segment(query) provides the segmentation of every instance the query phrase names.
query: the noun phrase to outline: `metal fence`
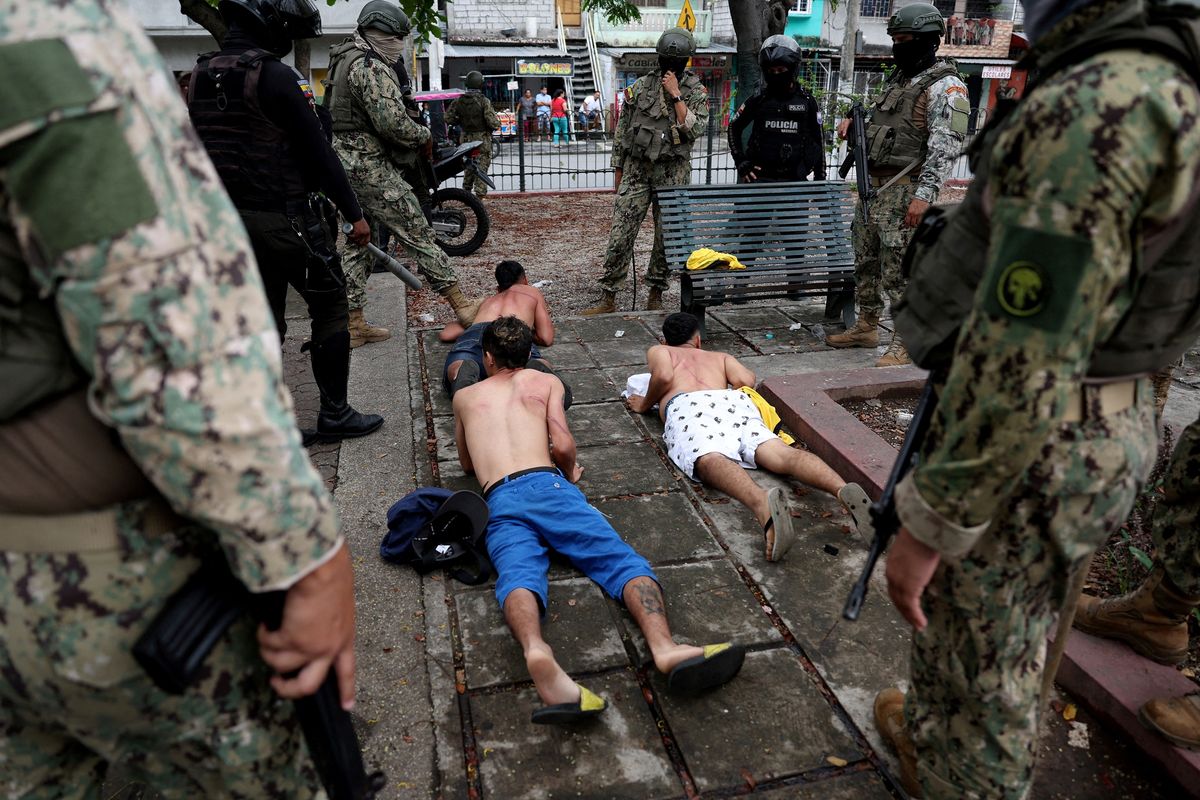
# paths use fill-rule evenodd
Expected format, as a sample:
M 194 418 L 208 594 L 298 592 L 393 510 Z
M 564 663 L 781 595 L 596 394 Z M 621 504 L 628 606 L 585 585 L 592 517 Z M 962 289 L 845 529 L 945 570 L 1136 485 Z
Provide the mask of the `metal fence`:
M 523 119 L 518 121 L 516 134 L 493 137 L 493 156 L 488 172 L 499 191 L 518 192 L 589 189 L 600 190 L 614 188 L 614 171 L 611 165 L 612 130 L 580 130 L 572 119 L 571 129 L 556 142 L 552 131 L 538 131 L 536 124 L 526 132 Z M 710 102 L 709 122 L 706 131 L 693 148 L 691 159 L 693 184 L 733 184 L 737 182 L 737 172 L 730 154 L 724 126 L 724 104 Z M 826 143 L 827 179 L 839 180 L 838 169 L 846 154 L 846 145 L 831 134 Z M 959 156 L 950 175 L 950 180 L 970 180 L 972 176 L 965 156 Z M 971 131 L 982 128 L 987 109 L 976 109 Z M 964 152 L 975 135 L 969 134 L 964 145 Z M 855 181 L 855 173 L 851 169 L 845 180 Z M 449 183 L 461 186 L 460 176 Z

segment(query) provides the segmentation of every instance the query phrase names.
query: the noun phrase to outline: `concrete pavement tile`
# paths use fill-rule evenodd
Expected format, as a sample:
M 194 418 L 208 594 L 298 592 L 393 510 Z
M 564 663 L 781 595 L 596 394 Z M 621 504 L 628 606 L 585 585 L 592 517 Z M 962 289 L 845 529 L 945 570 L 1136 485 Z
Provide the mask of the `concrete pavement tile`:
M 768 306 L 741 308 L 724 306 L 710 309 L 708 315 L 726 325 L 734 331 L 786 330 L 793 321 L 777 309 Z
M 598 368 L 586 368 L 563 371 L 560 374 L 572 391 L 574 404 L 588 404 L 616 400 L 624 385 L 616 386 L 606 373 Z
M 556 343 L 548 348 L 541 348 L 542 354 L 555 370 L 566 370 L 587 368 L 596 366 L 595 362 L 582 345 L 575 341 L 556 339 Z
M 455 433 L 455 418 L 451 416 L 433 417 L 433 427 L 436 440 L 437 461 L 457 461 L 458 455 Z
M 631 337 L 644 341 L 657 342 L 656 338 L 652 335 L 651 330 L 637 315 L 606 315 L 601 317 L 572 319 L 567 324 L 584 343 L 613 339 L 618 330 L 626 331 L 624 336 Z M 655 323 L 660 326 L 661 322 Z
M 512 800 L 575 797 L 597 800 L 643 800 L 683 796 L 683 789 L 662 745 L 662 741 L 637 684 L 627 672 L 588 679 L 582 683 L 605 699 L 609 706 L 597 719 L 575 727 L 534 726 L 528 716 L 540 703 L 533 689 L 476 696 L 470 699 L 480 762 L 479 769 L 485 797 Z
M 543 622 L 543 636 L 554 650 L 556 661 L 569 673 L 594 672 L 629 664 L 622 642 L 619 629 L 609 610 L 602 591 L 590 580 L 579 576 L 550 583 L 549 602 Z M 456 600 L 469 688 L 474 689 L 529 680 L 521 650 L 508 629 L 493 593 L 489 591 L 458 592 Z
M 685 496 L 677 491 L 664 495 L 651 495 L 633 498 L 612 499 L 596 504 L 596 508 L 603 513 L 625 541 L 652 564 L 687 559 L 716 557 L 724 553 Z
M 747 769 L 758 782 L 827 766 L 826 758 L 831 755 L 850 761 L 862 757 L 855 743 L 798 660 L 787 648 L 781 648 L 747 654 L 741 673 L 725 686 L 697 697 L 677 697 L 666 693 L 666 679 L 656 674 L 652 680 L 675 739 L 701 791 L 745 785 L 742 772 Z
M 481 492 L 481 488 L 474 476 L 468 476 L 464 474 L 460 465 L 456 459 L 439 462 L 440 485 L 452 491 L 467 490 Z
M 873 367 L 879 356 L 875 349 L 856 348 L 847 350 L 827 349 L 804 353 L 791 353 L 759 356 L 742 360 L 743 364 L 753 371 L 760 381 L 766 377 L 843 369 L 854 369 L 866 367 Z
M 779 642 L 782 637 L 762 611 L 758 602 L 728 561 L 720 560 L 660 567 L 655 570 L 663 590 L 667 614 L 673 636 L 679 642 L 698 646 L 728 641 L 748 645 Z M 631 636 L 641 663 L 650 663 L 651 655 L 641 634 Z M 620 609 L 628 631 L 636 631 L 637 627 L 626 609 Z
M 580 448 L 578 462 L 586 469 L 579 485 L 591 502 L 606 497 L 657 492 L 677 488 L 678 484 L 672 472 L 661 461 L 653 445 L 646 442 Z
M 827 327 L 831 325 L 841 329 L 840 317 L 836 320 L 828 320 L 824 319 L 825 299 L 823 298 L 789 304 L 785 303 L 777 307 L 779 311 L 795 321 L 803 322 L 810 325 L 819 323 Z
M 766 800 L 888 800 L 892 796 L 877 773 L 873 769 L 810 782 L 777 788 L 756 793 L 754 797 L 760 797 Z
M 641 365 L 646 363 L 646 353 L 648 348 L 659 343 L 649 339 L 648 333 L 641 337 L 633 336 L 628 333 L 625 337 L 612 339 L 587 341 L 584 345 L 600 366 L 605 367 L 625 365 Z
M 821 341 L 814 337 L 810 331 L 803 329 L 793 331 L 785 328 L 777 331 L 772 331 L 772 337 L 768 338 L 760 333 L 750 333 L 745 335 L 751 337 L 755 346 L 765 355 L 784 353 L 808 353 L 827 350 L 827 346 Z
M 750 339 L 761 342 L 761 338 L 754 334 L 746 336 L 728 335 L 713 335 L 710 330 L 709 335 L 703 337 L 703 345 L 705 350 L 722 352 L 739 359 L 760 354 L 755 350 L 743 339 Z
M 578 446 L 583 447 L 595 445 L 642 441 L 644 437 L 642 430 L 636 426 L 631 415 L 620 403 L 610 402 L 604 404 L 572 406 L 568 413 L 568 424 Z

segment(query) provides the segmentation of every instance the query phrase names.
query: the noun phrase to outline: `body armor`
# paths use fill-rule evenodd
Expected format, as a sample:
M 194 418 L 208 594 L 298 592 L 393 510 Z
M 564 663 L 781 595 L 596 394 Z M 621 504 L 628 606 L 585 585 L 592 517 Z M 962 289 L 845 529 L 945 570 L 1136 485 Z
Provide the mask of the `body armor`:
M 654 70 L 626 90 L 626 104 L 624 113 L 630 114 L 630 129 L 632 133 L 629 150 L 631 157 L 652 161 L 690 158 L 693 142 L 677 124 L 673 105 L 663 96 L 660 71 Z M 694 91 L 705 91 L 699 80 L 690 70 L 679 83 L 681 96 L 686 100 Z
M 372 130 L 372 126 L 365 112 L 355 103 L 349 90 L 349 75 L 354 65 L 362 58 L 375 55 L 356 46 L 351 37 L 330 48 L 329 81 L 326 96 L 326 104 L 332 118 L 332 128 L 334 133 L 346 133 Z
M 460 126 L 464 132 L 487 132 L 490 136 L 490 128 L 485 119 L 485 112 L 482 104 L 488 101 L 480 94 L 476 92 L 470 92 L 463 95 L 453 104 Z
M 814 167 L 811 156 L 815 148 L 819 156 L 820 143 L 811 141 L 809 127 L 812 114 L 811 100 L 803 91 L 794 90 L 788 97 L 779 97 L 764 94 L 755 99 L 755 117 L 747 148 L 747 156 L 750 161 L 765 167 L 762 177 L 775 180 L 804 180 Z
M 992 148 L 1015 104 L 1000 109 L 972 152 L 972 167 L 977 175 L 961 204 L 951 210 L 935 209 L 922 221 L 905 256 L 905 272 L 911 271 L 908 288 L 896 311 L 896 326 L 916 364 L 935 371 L 949 366 L 960 326 L 972 308 L 974 295 L 986 268 L 990 226 L 984 206 Z M 1160 230 L 1132 230 L 1134 259 L 1127 291 L 1134 295 L 1130 307 L 1109 338 L 1094 349 L 1087 375 L 1094 382 L 1117 381 L 1154 372 L 1177 360 L 1200 336 L 1200 204 L 1200 185 L 1197 181 L 1182 214 Z M 1063 68 L 1104 51 L 1123 48 L 1151 49 L 1173 58 L 1197 79 L 1195 51 L 1197 21 L 1175 22 L 1186 31 L 1181 37 L 1166 23 L 1114 31 L 1110 26 L 1079 38 L 1065 51 L 1054 54 L 1040 74 L 1039 84 Z
M 893 82 L 872 108 L 870 121 L 866 133 L 870 174 L 874 176 L 894 174 L 915 162 L 920 163 L 925 159 L 929 132 L 924 119 L 917 120 L 918 103 L 930 87 L 942 78 L 958 75 L 956 67 L 949 62 L 939 62 L 923 72 L 910 82 L 902 78 Z
M 300 166 L 293 153 L 288 134 L 266 117 L 258 102 L 258 84 L 264 61 L 276 58 L 265 50 L 252 49 L 240 54 L 207 54 L 201 56 L 194 69 L 189 91 L 189 110 L 192 121 L 234 204 L 238 209 L 286 213 L 289 207 L 305 202 L 308 194 L 303 183 Z

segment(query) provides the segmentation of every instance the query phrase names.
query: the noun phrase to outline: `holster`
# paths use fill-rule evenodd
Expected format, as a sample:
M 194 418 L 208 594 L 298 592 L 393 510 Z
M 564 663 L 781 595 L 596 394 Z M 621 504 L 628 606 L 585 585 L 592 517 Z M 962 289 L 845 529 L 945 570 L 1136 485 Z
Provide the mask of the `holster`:
M 333 232 L 337 229 L 336 211 L 328 199 L 321 195 L 311 194 L 304 205 L 288 208 L 288 215 L 293 227 L 304 242 L 309 253 L 306 265 L 305 287 L 308 292 L 319 293 L 334 293 L 344 291 L 346 283 L 341 264 L 341 259 L 336 250 L 336 237 Z

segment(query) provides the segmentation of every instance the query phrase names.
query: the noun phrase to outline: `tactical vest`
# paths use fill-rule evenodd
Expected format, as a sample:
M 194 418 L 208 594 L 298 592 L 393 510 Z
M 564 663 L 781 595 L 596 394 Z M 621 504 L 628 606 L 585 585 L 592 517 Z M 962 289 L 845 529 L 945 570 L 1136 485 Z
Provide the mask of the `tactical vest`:
M 653 162 L 661 160 L 690 158 L 694 140 L 675 133 L 676 116 L 672 104 L 662 96 L 661 73 L 656 70 L 638 80 L 627 92 L 627 100 L 623 113 L 631 114 L 630 123 L 631 139 L 628 151 L 631 157 Z M 692 72 L 686 72 L 684 78 L 680 83 L 680 94 L 686 101 L 694 91 L 705 91 L 698 78 Z
M 189 90 L 189 110 L 192 121 L 237 209 L 282 212 L 303 202 L 307 196 L 299 164 L 293 153 L 288 134 L 265 116 L 259 104 L 258 87 L 264 61 L 277 58 L 262 49 L 252 49 L 240 54 L 204 54 L 197 60 Z
M 810 140 L 808 126 L 811 115 L 810 100 L 803 91 L 795 90 L 785 97 L 762 94 L 758 99 L 753 126 L 747 146 L 747 156 L 753 163 L 763 165 L 764 171 L 760 177 L 779 180 L 803 180 L 814 167 L 806 162 L 813 143 Z
M 942 61 L 922 72 L 911 83 L 901 79 L 894 82 L 872 108 L 870 121 L 866 133 L 869 168 L 872 174 L 893 174 L 915 161 L 919 165 L 926 157 L 929 132 L 927 123 L 919 126 L 913 117 L 921 98 L 930 87 L 941 79 L 959 74 L 952 63 Z
M 904 297 L 895 310 L 895 326 L 915 363 L 929 370 L 948 369 L 961 325 L 972 308 L 974 295 L 986 268 L 990 224 L 983 204 L 992 151 L 999 134 L 1010 121 L 1015 103 L 999 110 L 972 151 L 972 168 L 977 176 L 960 206 L 927 214 L 905 255 L 904 270 L 912 272 Z M 1197 179 L 1182 214 L 1160 230 L 1130 230 L 1134 259 L 1127 291 L 1133 295 L 1131 305 L 1108 339 L 1095 348 L 1086 374 L 1097 383 L 1153 373 L 1177 360 L 1200 336 L 1200 183 Z M 1198 20 L 1183 23 L 1181 34 L 1166 21 L 1138 30 L 1131 25 L 1115 32 L 1110 27 L 1077 38 L 1067 50 L 1054 55 L 1025 97 L 1061 69 L 1104 51 L 1127 48 L 1150 49 L 1176 60 L 1190 72 L 1194 81 L 1200 84 L 1197 63 Z
M 485 120 L 486 115 L 482 104 L 488 102 L 480 93 L 470 92 L 460 97 L 454 104 L 455 112 L 458 118 L 460 127 L 466 132 L 486 132 L 490 134 L 490 128 Z
M 326 90 L 325 103 L 332 117 L 334 133 L 369 132 L 373 127 L 365 111 L 354 102 L 349 87 L 349 76 L 353 66 L 364 57 L 375 57 L 374 53 L 363 50 L 355 45 L 353 38 L 347 38 L 330 49 L 329 77 Z

